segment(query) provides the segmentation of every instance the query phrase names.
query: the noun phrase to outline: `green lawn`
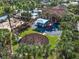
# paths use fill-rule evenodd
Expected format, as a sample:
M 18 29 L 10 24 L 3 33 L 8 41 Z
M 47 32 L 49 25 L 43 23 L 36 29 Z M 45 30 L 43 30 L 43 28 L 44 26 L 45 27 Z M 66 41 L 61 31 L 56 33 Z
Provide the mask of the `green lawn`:
M 26 30 L 19 34 L 20 37 L 24 37 L 25 35 L 33 33 L 37 33 L 37 32 L 32 30 L 30 27 L 28 30 Z
M 54 48 L 58 40 L 58 36 L 52 36 L 46 35 L 49 40 L 50 45 L 51 43 L 51 48 Z
M 52 46 L 52 48 L 54 48 L 58 39 L 58 36 L 55 36 L 45 35 L 49 40 L 49 42 Z M 33 31 L 30 27 L 29 29 L 19 34 L 20 37 L 23 37 L 28 34 L 33 33 L 39 33 L 35 31 Z
M 51 48 L 54 48 L 57 42 L 58 38 L 58 36 L 55 36 L 45 35 L 49 40 L 50 45 L 51 43 Z M 31 30 L 33 29 L 30 29 L 26 30 L 18 35 L 21 37 L 23 37 L 28 34 L 33 33 L 38 33 L 38 32 Z M 15 45 L 13 47 L 13 52 L 16 53 L 16 49 L 18 49 L 19 44 Z M 52 56 L 49 56 L 49 58 L 47 59 L 51 59 L 55 57 Z M 38 58 L 41 59 L 43 58 Z

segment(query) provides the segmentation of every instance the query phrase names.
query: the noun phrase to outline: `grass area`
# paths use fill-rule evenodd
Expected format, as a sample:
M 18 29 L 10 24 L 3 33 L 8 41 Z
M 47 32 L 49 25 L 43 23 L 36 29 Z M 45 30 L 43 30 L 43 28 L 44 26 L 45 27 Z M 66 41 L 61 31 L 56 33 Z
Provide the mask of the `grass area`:
M 58 36 L 55 36 L 45 35 L 49 40 L 50 45 L 51 43 L 51 48 L 54 48 L 57 42 L 58 38 Z M 19 34 L 20 37 L 24 37 L 25 35 L 33 33 L 39 33 L 35 31 L 34 31 L 30 28 L 31 29 L 26 30 Z M 17 48 L 18 48 L 18 44 L 16 45 L 14 45 L 13 47 L 14 53 Z
M 54 48 L 58 39 L 58 36 L 55 36 L 45 35 L 49 40 L 49 41 L 52 46 L 52 48 Z M 33 33 L 39 33 L 35 31 L 32 30 L 34 29 L 30 29 L 29 27 L 29 29 L 19 34 L 20 37 L 23 37 L 28 34 Z
M 28 28 L 30 29 L 26 30 L 19 34 L 20 37 L 23 37 L 28 34 L 35 33 L 39 33 L 35 31 L 32 30 L 34 29 Z
M 49 40 L 50 45 L 51 43 L 51 48 L 54 48 L 57 42 L 58 38 L 58 36 L 54 36 L 46 35 L 46 36 Z
M 13 46 L 13 52 L 16 53 L 16 49 L 18 49 L 19 44 L 17 44 Z

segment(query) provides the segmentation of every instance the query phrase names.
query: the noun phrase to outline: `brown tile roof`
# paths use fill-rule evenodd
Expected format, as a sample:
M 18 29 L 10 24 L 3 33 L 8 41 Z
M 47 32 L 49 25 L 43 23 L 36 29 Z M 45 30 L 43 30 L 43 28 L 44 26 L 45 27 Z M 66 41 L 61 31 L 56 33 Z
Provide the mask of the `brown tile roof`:
M 43 13 L 45 14 L 46 13 L 55 15 L 59 16 L 63 16 L 65 13 L 65 8 L 60 6 L 55 6 L 57 7 L 52 7 L 43 9 Z

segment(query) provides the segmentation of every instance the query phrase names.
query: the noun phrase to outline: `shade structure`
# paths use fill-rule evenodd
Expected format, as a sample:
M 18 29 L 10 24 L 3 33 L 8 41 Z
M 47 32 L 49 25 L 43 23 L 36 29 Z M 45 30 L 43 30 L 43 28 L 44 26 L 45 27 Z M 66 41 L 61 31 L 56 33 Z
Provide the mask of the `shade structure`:
M 47 19 L 39 18 L 35 21 L 35 24 L 39 23 L 44 24 L 48 22 L 48 20 Z

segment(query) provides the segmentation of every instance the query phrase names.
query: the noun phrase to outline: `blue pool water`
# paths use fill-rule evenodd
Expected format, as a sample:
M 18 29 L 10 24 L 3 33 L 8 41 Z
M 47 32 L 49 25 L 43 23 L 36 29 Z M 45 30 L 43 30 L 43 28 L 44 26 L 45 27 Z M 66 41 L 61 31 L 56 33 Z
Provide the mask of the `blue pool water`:
M 55 29 L 59 30 L 59 25 L 61 24 L 57 23 L 56 23 L 52 24 L 53 25 L 49 28 L 41 27 L 42 26 L 37 26 L 37 28 L 36 28 L 38 32 L 43 32 L 48 31 L 49 32 L 57 30 Z
M 0 16 L 0 20 L 6 20 L 8 16 L 6 15 L 2 16 Z

